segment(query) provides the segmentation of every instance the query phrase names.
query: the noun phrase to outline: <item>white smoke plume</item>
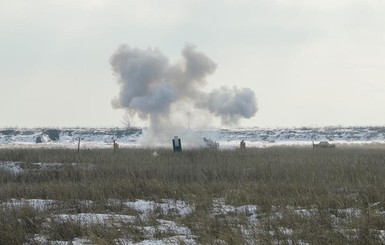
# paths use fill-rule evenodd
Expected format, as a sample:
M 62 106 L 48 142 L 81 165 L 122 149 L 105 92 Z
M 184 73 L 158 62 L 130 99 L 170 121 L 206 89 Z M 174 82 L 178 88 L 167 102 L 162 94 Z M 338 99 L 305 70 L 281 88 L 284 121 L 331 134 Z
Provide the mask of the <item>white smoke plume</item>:
M 182 58 L 179 62 L 173 63 L 157 49 L 150 48 L 143 50 L 131 47 L 127 45 L 121 45 L 111 57 L 110 62 L 113 72 L 117 77 L 120 88 L 120 93 L 112 102 L 113 107 L 125 109 L 136 114 L 143 119 L 149 120 L 149 134 L 159 140 L 165 139 L 167 143 L 173 135 L 170 131 L 177 126 L 172 123 L 171 116 L 176 113 L 174 105 L 183 102 L 193 107 L 208 111 L 210 114 L 221 118 L 223 124 L 234 125 L 242 118 L 252 118 L 257 111 L 255 94 L 250 88 L 232 88 L 222 87 L 211 92 L 202 92 L 206 84 L 206 77 L 214 73 L 217 65 L 208 57 L 204 53 L 197 51 L 195 45 L 186 45 L 182 51 Z M 185 110 L 179 113 L 187 114 Z
M 197 101 L 197 106 L 205 108 L 215 115 L 221 117 L 223 124 L 229 125 L 236 124 L 240 118 L 250 118 L 254 116 L 257 110 L 256 100 L 254 92 L 250 88 L 245 88 L 239 89 L 235 87 L 231 89 L 226 87 L 221 87 L 220 89 L 216 89 L 211 92 L 206 94 L 202 94 L 201 100 Z

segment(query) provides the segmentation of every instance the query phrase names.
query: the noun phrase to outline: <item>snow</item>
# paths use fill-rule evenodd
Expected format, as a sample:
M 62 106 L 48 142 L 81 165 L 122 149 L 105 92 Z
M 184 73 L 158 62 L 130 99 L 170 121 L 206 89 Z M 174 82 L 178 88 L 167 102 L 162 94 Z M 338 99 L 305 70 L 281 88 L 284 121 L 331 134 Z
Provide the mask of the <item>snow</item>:
M 214 215 L 234 213 L 240 213 L 249 214 L 250 216 L 257 213 L 258 209 L 256 205 L 248 205 L 238 206 L 226 205 L 225 202 L 224 198 L 215 198 L 217 199 L 213 199 L 213 205 L 212 212 Z
M 293 235 L 294 231 L 291 229 L 282 227 L 278 227 L 277 231 L 269 231 L 269 234 L 272 236 L 274 236 L 276 232 L 283 235 L 289 236 Z
M 38 244 L 45 244 L 50 245 L 48 244 L 57 245 L 87 245 L 92 244 L 90 240 L 82 238 L 74 238 L 73 241 L 48 241 L 46 237 L 38 234 L 34 237 L 34 241 Z
M 166 233 L 171 233 L 181 235 L 192 235 L 192 234 L 189 228 L 181 226 L 179 226 L 173 221 L 166 220 L 160 219 L 155 220 L 157 221 L 158 225 L 156 226 L 148 226 L 142 227 L 142 229 L 147 235 L 151 237 L 155 236 L 157 232 Z
M 151 213 L 155 211 L 153 210 L 160 209 L 163 215 L 176 215 L 185 216 L 192 213 L 195 209 L 195 208 L 184 201 L 179 200 L 163 199 L 161 203 L 157 203 L 153 201 L 138 200 L 134 201 L 130 201 L 124 202 L 124 205 L 135 210 L 140 213 L 146 215 Z
M 145 240 L 135 243 L 126 238 L 117 239 L 116 242 L 120 244 L 140 244 L 144 245 L 153 244 L 186 244 L 193 245 L 197 244 L 196 239 L 197 238 L 189 228 L 172 220 L 176 215 L 185 216 L 194 212 L 195 208 L 191 205 L 183 201 L 179 200 L 164 199 L 157 202 L 149 200 L 137 200 L 133 201 L 121 200 L 109 200 L 110 204 L 122 204 L 137 211 L 138 215 L 130 215 L 115 213 L 57 213 L 60 201 L 47 199 L 10 199 L 0 203 L 0 208 L 20 208 L 27 205 L 38 211 L 53 210 L 52 208 L 56 208 L 55 213 L 47 217 L 47 224 L 52 221 L 61 222 L 65 222 L 72 221 L 84 226 L 93 225 L 100 225 L 114 227 L 118 227 L 122 224 L 133 226 L 137 230 L 143 232 Z M 309 244 L 305 241 L 297 240 L 293 240 L 296 232 L 289 226 L 280 226 L 273 230 L 265 231 L 259 228 L 262 219 L 267 217 L 281 219 L 289 212 L 304 218 L 310 217 L 317 214 L 318 210 L 315 208 L 291 207 L 292 206 L 280 207 L 273 206 L 271 212 L 267 213 L 261 213 L 261 209 L 257 206 L 252 204 L 236 206 L 230 205 L 226 203 L 224 198 L 214 198 L 212 201 L 211 215 L 223 217 L 237 225 L 237 217 L 231 214 L 243 214 L 248 216 L 249 224 L 245 226 L 243 225 L 238 225 L 243 235 L 249 244 L 255 244 L 252 240 L 254 234 L 267 232 L 269 236 L 284 235 L 288 244 Z M 360 231 L 344 226 L 362 215 L 362 210 L 355 208 L 345 208 L 343 209 L 330 210 L 330 216 L 333 221 L 333 229 L 349 239 L 355 239 Z M 89 240 L 85 238 L 76 238 L 72 242 L 60 241 L 49 241 L 42 235 L 37 234 L 35 238 L 35 242 L 47 244 L 90 244 Z M 159 218 L 151 221 L 151 225 L 146 224 L 146 215 L 160 211 L 166 214 L 172 215 L 165 218 Z M 371 231 L 380 241 L 385 242 L 385 230 L 373 230 Z M 80 202 L 88 205 L 92 205 L 93 201 L 89 200 L 77 200 Z M 384 216 L 385 214 L 382 210 L 378 210 L 372 215 Z M 159 239 L 154 238 L 160 233 L 164 234 L 165 238 Z M 281 244 L 282 241 L 276 241 L 272 240 L 273 244 Z M 372 203 L 372 207 L 380 206 L 377 203 Z
M 17 175 L 15 174 L 19 174 L 23 172 L 23 170 L 20 166 L 20 162 L 14 162 L 8 161 L 6 162 L 0 162 L 0 170 L 3 171 L 11 173 Z
M 38 211 L 43 211 L 52 208 L 57 202 L 57 201 L 49 199 L 10 199 L 10 200 L 0 203 L 1 208 L 2 207 L 13 208 L 20 208 L 27 205 L 28 206 Z
M 294 210 L 294 213 L 299 216 L 302 217 L 309 217 L 313 215 L 314 211 L 314 210 L 301 209 L 298 209 Z
M 346 217 L 350 218 L 359 217 L 361 216 L 361 210 L 356 208 L 348 208 L 344 209 L 338 209 L 337 212 L 339 217 Z
M 174 236 L 160 240 L 156 240 L 152 239 L 145 240 L 137 243 L 133 243 L 132 241 L 124 239 L 119 239 L 117 242 L 117 244 L 128 245 L 134 245 L 132 244 L 139 245 L 178 245 L 180 244 L 193 245 L 197 244 L 195 240 L 195 237 L 183 236 Z
M 186 129 L 180 136 L 184 148 L 202 147 L 204 144 L 203 139 L 204 137 L 219 143 L 221 149 L 227 149 L 238 148 L 241 140 L 246 141 L 246 147 L 296 146 L 311 146 L 312 141 L 316 142 L 323 141 L 330 141 L 338 145 L 349 144 L 385 144 L 385 127 L 304 127 L 302 128 L 249 128 L 227 129 Z M 112 148 L 112 143 L 114 139 L 122 147 L 142 147 L 145 130 L 139 129 L 103 128 L 57 128 L 53 129 L 45 128 L 35 129 L 0 129 L 0 148 L 19 147 L 23 148 L 30 147 L 59 148 L 64 148 L 77 149 L 78 145 L 78 139 L 81 139 L 81 149 L 94 148 Z M 171 147 L 171 141 L 161 144 L 153 144 L 154 147 Z M 36 143 L 37 138 L 41 139 L 42 143 Z
M 190 229 L 186 227 L 177 225 L 174 221 L 167 220 L 161 219 L 156 219 L 157 225 L 153 226 L 143 226 L 145 227 L 135 226 L 134 224 L 137 219 L 137 217 L 129 215 L 113 214 L 83 213 L 77 214 L 64 214 L 54 215 L 52 219 L 56 220 L 54 221 L 65 222 L 72 221 L 85 226 L 90 225 L 98 225 L 98 224 L 117 227 L 121 223 L 125 223 L 132 224 L 138 229 L 144 232 L 144 233 L 149 240 L 144 241 L 140 243 L 134 243 L 137 244 L 179 244 L 180 241 L 182 241 L 186 244 L 195 244 L 195 240 Z M 153 240 L 153 238 L 158 232 L 163 233 L 176 235 L 169 238 L 160 240 Z M 122 244 L 134 244 L 128 240 L 121 239 L 121 241 L 119 240 Z
M 0 161 L 0 171 L 3 171 L 8 172 L 15 175 L 21 174 L 28 171 L 36 171 L 41 170 L 56 169 L 66 167 L 83 167 L 88 168 L 93 167 L 93 164 L 89 164 L 81 163 L 83 164 L 73 163 L 40 163 L 42 162 L 26 164 L 22 162 L 18 162 L 6 161 L 4 162 Z
M 87 213 L 79 213 L 77 214 L 59 214 L 54 216 L 53 219 L 64 222 L 70 221 L 74 221 L 83 225 L 98 224 L 114 224 L 117 222 L 131 223 L 135 222 L 136 218 L 137 217 L 129 215 L 113 214 L 109 214 Z
M 85 213 L 69 214 L 64 213 L 60 214 L 54 214 L 49 218 L 47 218 L 47 222 L 55 221 L 58 222 L 67 222 L 71 221 L 85 226 L 90 225 L 105 225 L 113 227 L 118 227 L 122 223 L 133 225 L 138 229 L 144 232 L 147 239 L 139 243 L 135 243 L 126 239 L 120 239 L 116 242 L 120 244 L 181 244 L 179 243 L 194 245 L 196 244 L 195 237 L 188 227 L 178 225 L 175 221 L 163 219 L 156 219 L 156 225 L 152 226 L 138 226 L 134 224 L 138 219 L 142 220 L 143 216 L 138 216 L 110 213 Z M 124 203 L 129 207 L 133 207 L 137 210 L 147 214 L 149 214 L 159 208 L 166 214 L 172 214 L 187 215 L 195 210 L 186 203 L 182 201 L 162 200 L 161 204 L 151 201 L 137 200 L 133 202 L 128 201 Z M 13 208 L 21 208 L 25 204 L 38 211 L 43 211 L 51 209 L 61 202 L 48 199 L 11 199 L 0 203 L 0 207 Z M 41 243 L 54 244 L 90 244 L 90 240 L 78 238 L 71 242 L 63 241 L 48 241 L 43 235 L 37 235 L 34 240 Z M 171 235 L 169 237 L 158 240 L 153 237 L 159 232 Z M 89 205 L 94 201 L 86 200 L 79 200 L 79 202 Z

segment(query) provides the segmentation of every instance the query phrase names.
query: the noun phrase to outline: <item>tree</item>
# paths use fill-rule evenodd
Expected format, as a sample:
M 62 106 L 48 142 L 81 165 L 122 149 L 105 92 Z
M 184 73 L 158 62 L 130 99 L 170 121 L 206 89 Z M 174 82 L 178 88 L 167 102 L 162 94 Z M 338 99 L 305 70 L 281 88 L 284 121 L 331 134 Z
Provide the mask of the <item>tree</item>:
M 134 113 L 129 111 L 125 111 L 124 115 L 122 116 L 121 123 L 122 123 L 124 127 L 128 129 L 132 127 L 133 123 L 132 125 L 134 114 Z

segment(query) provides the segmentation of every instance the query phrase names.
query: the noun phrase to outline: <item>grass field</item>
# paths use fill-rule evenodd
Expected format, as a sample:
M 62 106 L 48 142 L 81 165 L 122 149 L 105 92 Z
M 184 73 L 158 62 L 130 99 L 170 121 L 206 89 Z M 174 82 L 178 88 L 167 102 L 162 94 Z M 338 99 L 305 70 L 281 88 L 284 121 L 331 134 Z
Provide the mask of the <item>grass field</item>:
M 115 152 L 109 149 L 99 149 L 85 150 L 78 153 L 74 150 L 62 149 L 0 149 L 0 244 L 56 244 L 60 241 L 75 241 L 86 244 L 301 244 L 385 244 L 385 148 L 351 147 L 328 149 L 273 147 L 272 148 L 223 151 L 205 150 L 193 150 L 175 153 L 167 149 L 157 149 L 158 157 L 152 156 L 154 149 L 121 149 Z

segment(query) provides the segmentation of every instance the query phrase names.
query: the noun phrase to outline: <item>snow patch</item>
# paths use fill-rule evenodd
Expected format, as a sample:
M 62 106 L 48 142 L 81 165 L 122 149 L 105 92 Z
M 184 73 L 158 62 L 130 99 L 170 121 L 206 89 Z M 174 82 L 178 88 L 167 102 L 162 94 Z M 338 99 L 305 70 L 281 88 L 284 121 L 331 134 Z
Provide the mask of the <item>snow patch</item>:
M 124 205 L 142 214 L 147 215 L 159 209 L 164 215 L 174 215 L 185 216 L 191 214 L 195 209 L 195 208 L 184 201 L 179 200 L 163 199 L 160 204 L 153 201 L 140 200 L 124 202 Z
M 73 221 L 77 222 L 83 225 L 98 224 L 114 224 L 117 222 L 131 223 L 135 222 L 136 218 L 137 217 L 129 215 L 113 214 L 108 214 L 88 213 L 81 213 L 77 214 L 60 214 L 53 216 L 53 220 L 60 221 L 64 222 Z
M 9 200 L 0 204 L 1 207 L 12 208 L 20 208 L 27 205 L 28 206 L 38 211 L 43 211 L 52 208 L 57 202 L 57 201 L 49 199 L 11 199 Z
M 23 171 L 23 170 L 20 166 L 20 162 L 12 162 L 9 161 L 5 162 L 0 162 L 0 170 L 3 171 L 11 173 L 16 175 L 22 173 Z
M 239 206 L 235 207 L 230 205 L 226 205 L 225 202 L 224 198 L 215 198 L 217 199 L 213 199 L 213 204 L 212 213 L 215 215 L 233 213 L 243 213 L 251 215 L 256 213 L 258 210 L 257 206 L 255 205 L 247 205 Z

